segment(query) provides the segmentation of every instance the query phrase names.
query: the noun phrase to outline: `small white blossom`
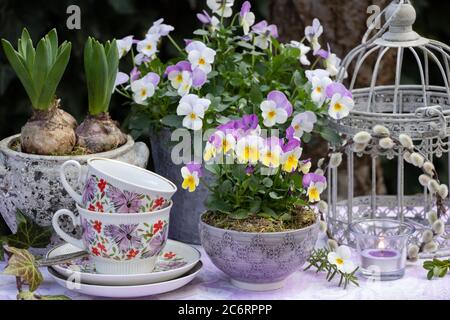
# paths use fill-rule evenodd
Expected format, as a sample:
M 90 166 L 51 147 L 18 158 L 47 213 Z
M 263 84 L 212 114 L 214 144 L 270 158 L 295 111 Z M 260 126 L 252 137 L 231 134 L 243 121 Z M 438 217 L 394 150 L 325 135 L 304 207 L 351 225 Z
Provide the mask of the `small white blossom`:
M 404 151 L 403 157 L 406 162 L 411 164 L 412 163 L 411 160 L 411 153 L 407 151 L 405 153 Z
M 380 139 L 379 143 L 380 147 L 387 150 L 392 149 L 395 145 L 395 144 L 391 138 L 387 137 L 385 138 Z
M 211 101 L 207 99 L 201 98 L 194 94 L 188 94 L 181 99 L 177 108 L 177 115 L 184 116 L 183 122 L 183 126 L 189 129 L 194 130 L 200 130 L 203 126 L 203 119 L 205 112 L 209 107 L 211 103 Z
M 331 264 L 336 266 L 338 270 L 344 273 L 350 273 L 354 271 L 356 267 L 352 261 L 350 260 L 351 256 L 351 252 L 349 248 L 345 246 L 341 246 L 337 248 L 335 252 L 330 252 L 328 255 L 328 260 Z
M 409 136 L 405 134 L 400 134 L 399 136 L 399 140 L 403 147 L 407 149 L 412 149 L 414 148 L 414 144 L 410 136 Z
M 390 132 L 385 126 L 379 125 L 375 125 L 373 129 L 374 133 L 379 136 L 386 137 L 390 136 Z
M 330 158 L 330 162 L 329 164 L 330 168 L 335 168 L 339 167 L 342 162 L 342 153 L 333 153 Z
M 220 16 L 227 18 L 232 16 L 232 8 L 234 4 L 234 0 L 227 0 L 223 1 L 213 0 L 207 0 L 207 6 L 215 13 Z
M 431 242 L 426 243 L 423 248 L 425 252 L 433 252 L 437 251 L 438 247 L 437 243 L 435 241 L 431 241 Z
M 438 192 L 439 196 L 444 199 L 447 198 L 449 191 L 447 185 L 443 184 L 442 183 L 439 187 Z
M 435 168 L 433 164 L 434 163 L 432 163 L 428 161 L 426 161 L 423 165 L 423 171 L 432 177 L 434 176 Z
M 413 261 L 417 260 L 418 258 L 419 253 L 420 249 L 417 245 L 411 245 L 408 249 L 408 258 Z
M 424 243 L 428 243 L 432 241 L 433 241 L 434 235 L 432 231 L 428 229 L 424 231 L 422 235 L 422 242 Z
M 363 143 L 355 143 L 353 146 L 353 151 L 357 153 L 361 153 L 364 152 L 367 147 L 367 144 Z
M 419 183 L 424 187 L 428 187 L 429 182 L 431 181 L 431 177 L 426 174 L 423 174 L 419 176 Z
M 324 171 L 321 169 L 317 169 L 314 173 L 318 175 L 324 176 Z
M 300 53 L 299 55 L 299 59 L 300 63 L 307 66 L 311 65 L 311 63 L 308 59 L 307 55 L 311 50 L 311 48 L 307 46 L 300 42 L 296 41 L 291 41 L 289 45 L 288 46 L 290 47 L 299 49 Z
M 127 36 L 127 37 L 117 40 L 117 42 L 116 42 L 119 54 L 119 58 L 121 58 L 124 56 L 131 50 L 133 42 L 133 36 Z
M 327 202 L 326 202 L 322 200 L 318 203 L 318 206 L 319 212 L 323 213 L 327 213 L 328 211 L 328 206 Z
M 337 242 L 335 240 L 331 239 L 330 238 L 327 242 L 328 246 L 331 251 L 335 251 L 337 250 L 339 246 Z
M 356 134 L 353 139 L 357 144 L 367 144 L 371 141 L 372 137 L 371 136 L 368 132 L 364 131 L 361 131 Z
M 420 154 L 415 152 L 411 154 L 410 159 L 411 163 L 415 166 L 421 168 L 423 167 L 424 161 L 424 157 Z

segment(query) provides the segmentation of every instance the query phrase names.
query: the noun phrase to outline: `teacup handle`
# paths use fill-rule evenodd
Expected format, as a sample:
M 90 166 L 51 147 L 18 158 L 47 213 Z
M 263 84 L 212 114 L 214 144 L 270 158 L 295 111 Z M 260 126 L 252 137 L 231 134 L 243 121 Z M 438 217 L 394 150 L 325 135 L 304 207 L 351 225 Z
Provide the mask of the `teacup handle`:
M 86 248 L 83 241 L 79 239 L 77 239 L 68 234 L 62 230 L 59 224 L 59 217 L 65 215 L 69 216 L 72 220 L 73 224 L 75 227 L 81 225 L 81 222 L 80 217 L 75 216 L 72 211 L 65 209 L 61 209 L 55 213 L 52 219 L 52 225 L 56 232 L 62 239 L 71 244 L 81 249 L 85 250 Z
M 69 194 L 78 204 L 82 206 L 83 205 L 82 200 L 82 195 L 78 194 L 69 184 L 66 178 L 65 169 L 69 166 L 73 166 L 77 169 L 78 179 L 80 182 L 82 168 L 79 162 L 74 160 L 70 160 L 68 161 L 67 161 L 63 164 L 62 165 L 60 169 L 60 179 L 63 186 Z

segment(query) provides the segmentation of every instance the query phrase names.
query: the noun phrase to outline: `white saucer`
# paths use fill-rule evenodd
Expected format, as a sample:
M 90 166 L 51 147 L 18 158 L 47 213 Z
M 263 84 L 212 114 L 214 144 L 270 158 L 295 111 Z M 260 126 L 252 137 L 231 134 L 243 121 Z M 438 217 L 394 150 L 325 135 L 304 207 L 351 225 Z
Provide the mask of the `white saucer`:
M 194 267 L 200 259 L 200 252 L 194 248 L 190 246 L 177 241 L 169 240 L 158 259 L 156 267 L 154 272 L 145 274 L 119 275 L 100 274 L 96 273 L 94 263 L 88 258 L 78 259 L 69 263 L 52 266 L 53 269 L 66 278 L 77 279 L 81 282 L 87 284 L 114 286 L 122 286 L 141 285 L 167 281 L 178 277 L 184 274 Z M 48 258 L 80 251 L 80 249 L 70 244 L 64 244 L 55 248 L 47 253 Z
M 134 286 L 104 286 L 79 283 L 75 283 L 72 281 L 68 281 L 67 278 L 55 271 L 52 267 L 48 267 L 48 272 L 58 284 L 70 290 L 82 294 L 110 298 L 135 298 L 149 296 L 169 292 L 180 288 L 192 281 L 201 270 L 203 266 L 201 260 L 189 272 L 179 278 L 164 282 Z

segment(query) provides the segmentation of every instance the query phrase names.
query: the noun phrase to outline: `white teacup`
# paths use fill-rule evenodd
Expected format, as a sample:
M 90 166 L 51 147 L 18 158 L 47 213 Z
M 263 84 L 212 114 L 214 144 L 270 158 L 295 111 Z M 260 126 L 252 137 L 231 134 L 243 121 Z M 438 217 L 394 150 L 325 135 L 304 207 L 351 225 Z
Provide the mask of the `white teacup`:
M 110 213 L 128 213 L 151 212 L 159 210 L 166 207 L 169 203 L 172 196 L 177 191 L 177 187 L 170 181 L 150 171 L 120 161 L 100 158 L 92 158 L 87 161 L 87 174 L 84 180 L 82 176 L 82 167 L 79 162 L 72 160 L 66 162 L 61 166 L 60 173 L 60 177 L 62 184 L 71 197 L 82 207 L 91 211 Z M 77 170 L 78 177 L 80 181 L 84 181 L 83 193 L 79 194 L 68 184 L 66 177 L 66 168 L 73 165 Z
M 168 207 L 161 210 L 147 213 L 123 214 L 105 214 L 89 211 L 77 206 L 79 215 L 77 216 L 70 210 L 64 209 L 57 211 L 53 217 L 52 224 L 57 234 L 67 242 L 89 252 L 92 259 L 95 263 L 97 272 L 105 274 L 136 274 L 153 272 L 158 256 L 165 246 L 167 241 L 170 211 L 172 207 L 172 201 Z M 81 226 L 82 232 L 82 239 L 77 239 L 63 231 L 59 224 L 59 216 L 69 216 L 75 226 Z

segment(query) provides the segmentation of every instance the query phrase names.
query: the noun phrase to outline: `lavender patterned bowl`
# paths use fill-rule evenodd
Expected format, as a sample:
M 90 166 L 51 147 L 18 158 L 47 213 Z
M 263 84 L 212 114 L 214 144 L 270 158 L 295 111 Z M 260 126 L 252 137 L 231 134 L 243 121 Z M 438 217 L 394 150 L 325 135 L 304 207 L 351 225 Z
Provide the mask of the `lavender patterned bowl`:
M 263 291 L 274 290 L 283 287 L 285 280 L 296 271 L 300 270 L 309 257 L 316 243 L 319 232 L 319 222 L 309 227 L 294 231 L 275 233 L 249 233 L 220 229 L 207 224 L 202 219 L 200 223 L 200 235 L 203 248 L 215 266 L 229 276 L 233 285 L 246 290 Z
M 79 215 L 75 216 L 72 211 L 65 209 L 57 211 L 53 217 L 52 224 L 57 234 L 67 242 L 83 250 L 88 251 L 92 260 L 95 264 L 98 272 L 104 274 L 117 274 L 124 275 L 131 274 L 148 273 L 153 271 L 159 254 L 164 248 L 167 242 L 170 211 L 172 207 L 172 202 L 167 208 L 157 211 L 146 213 L 122 214 L 107 214 L 90 211 L 77 206 Z M 81 226 L 82 239 L 76 239 L 62 230 L 59 224 L 60 216 L 67 216 L 71 218 L 75 226 Z

